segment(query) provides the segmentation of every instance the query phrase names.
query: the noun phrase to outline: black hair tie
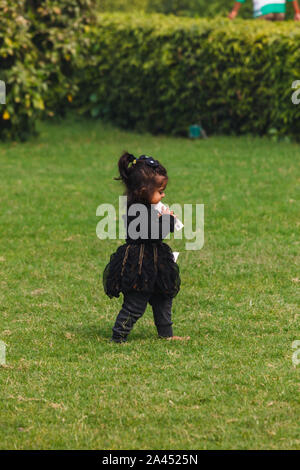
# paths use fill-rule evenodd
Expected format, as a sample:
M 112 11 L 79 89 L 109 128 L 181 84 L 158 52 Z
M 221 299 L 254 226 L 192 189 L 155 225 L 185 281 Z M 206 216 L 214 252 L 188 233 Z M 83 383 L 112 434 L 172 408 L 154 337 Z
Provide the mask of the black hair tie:
M 159 162 L 152 157 L 151 156 L 141 155 L 138 160 L 145 160 L 146 164 L 154 168 L 158 167 L 159 166 Z

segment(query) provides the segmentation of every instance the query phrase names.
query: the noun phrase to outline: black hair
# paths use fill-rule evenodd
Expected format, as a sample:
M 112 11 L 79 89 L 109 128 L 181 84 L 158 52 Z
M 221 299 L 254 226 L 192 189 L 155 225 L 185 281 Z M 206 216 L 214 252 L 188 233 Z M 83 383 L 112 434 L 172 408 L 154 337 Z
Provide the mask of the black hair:
M 121 175 L 117 178 L 113 178 L 116 180 L 121 180 L 124 184 L 126 188 L 125 194 L 128 196 L 128 205 L 134 202 L 149 203 L 152 193 L 159 186 L 156 176 L 162 176 L 168 181 L 167 169 L 158 161 L 154 159 L 155 165 L 150 165 L 146 158 L 142 159 L 136 158 L 131 154 L 126 151 L 124 151 L 118 162 L 119 174 Z

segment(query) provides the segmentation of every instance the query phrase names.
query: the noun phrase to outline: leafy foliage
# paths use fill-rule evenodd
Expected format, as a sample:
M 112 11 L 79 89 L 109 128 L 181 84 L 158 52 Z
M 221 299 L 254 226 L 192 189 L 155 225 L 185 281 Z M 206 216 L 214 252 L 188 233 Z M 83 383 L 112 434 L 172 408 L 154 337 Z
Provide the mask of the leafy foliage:
M 187 135 L 188 125 L 201 121 L 206 131 L 230 134 L 253 133 L 261 135 L 268 133 L 270 129 L 275 129 L 278 136 L 288 134 L 298 137 L 300 133 L 300 107 L 292 103 L 292 82 L 300 77 L 300 52 L 298 46 L 300 38 L 300 24 L 274 24 L 249 21 L 238 21 L 234 23 L 226 19 L 192 19 L 158 15 L 129 15 L 116 13 L 99 15 L 97 24 L 84 34 L 89 38 L 91 48 L 86 50 L 76 75 L 80 93 L 76 104 L 81 106 L 81 112 L 111 120 L 123 127 L 149 131 L 155 133 L 163 132 L 175 135 Z
M 21 140 L 25 139 L 27 133 L 34 133 L 33 126 L 34 120 L 41 115 L 41 112 L 44 108 L 44 103 L 42 98 L 43 90 L 43 79 L 42 72 L 36 69 L 36 64 L 38 60 L 38 52 L 33 46 L 31 40 L 31 35 L 29 29 L 29 23 L 24 17 L 24 3 L 21 1 L 17 2 L 6 0 L 0 0 L 0 7 L 1 12 L 0 19 L 0 79 L 4 81 L 6 85 L 6 104 L 0 104 L 0 136 L 3 138 L 12 138 L 18 136 Z
M 207 132 L 238 134 L 251 132 L 261 135 L 269 132 L 273 139 L 286 135 L 300 136 L 300 106 L 291 104 L 292 83 L 300 78 L 299 25 L 295 23 L 273 24 L 255 21 L 230 21 L 226 18 L 206 19 L 191 19 L 172 15 L 111 13 L 99 14 L 93 6 L 95 0 L 63 0 L 59 4 L 54 0 L 39 1 L 29 0 L 0 0 L 3 13 L 0 18 L 0 78 L 7 84 L 7 104 L 0 107 L 0 139 L 24 139 L 34 132 L 37 118 L 64 116 L 69 108 L 78 109 L 81 114 L 111 120 L 122 127 L 187 136 L 188 125 L 201 121 Z
M 30 20 L 30 30 L 32 34 L 32 41 L 38 49 L 40 54 L 40 60 L 45 67 L 46 77 L 46 81 L 48 85 L 48 92 L 45 101 L 48 116 L 58 115 L 65 115 L 65 111 L 71 104 L 74 96 L 78 91 L 73 82 L 73 67 L 76 62 L 80 48 L 85 46 L 80 41 L 82 33 L 86 27 L 94 22 L 94 0 L 65 0 L 58 2 L 54 0 L 25 0 L 25 8 Z
M 81 32 L 89 24 L 93 22 L 93 0 L 63 0 L 58 3 L 53 0 L 40 1 L 36 0 L 0 0 L 0 79 L 6 83 L 6 105 L 1 105 L 0 112 L 0 138 L 26 140 L 30 134 L 35 134 L 35 123 L 37 118 L 41 119 L 59 114 L 63 115 L 66 108 L 71 106 L 73 96 L 78 90 L 74 87 L 72 78 L 73 64 L 76 59 L 80 44 Z

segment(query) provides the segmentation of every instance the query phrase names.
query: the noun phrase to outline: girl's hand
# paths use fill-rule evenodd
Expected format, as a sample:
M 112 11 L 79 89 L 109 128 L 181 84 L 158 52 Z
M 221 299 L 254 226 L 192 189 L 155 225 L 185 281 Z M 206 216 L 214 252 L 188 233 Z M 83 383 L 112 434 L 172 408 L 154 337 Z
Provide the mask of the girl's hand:
M 170 211 L 170 209 L 166 207 L 167 208 L 162 208 L 162 214 L 168 214 L 173 216 L 176 217 L 176 214 L 175 216 L 174 211 Z

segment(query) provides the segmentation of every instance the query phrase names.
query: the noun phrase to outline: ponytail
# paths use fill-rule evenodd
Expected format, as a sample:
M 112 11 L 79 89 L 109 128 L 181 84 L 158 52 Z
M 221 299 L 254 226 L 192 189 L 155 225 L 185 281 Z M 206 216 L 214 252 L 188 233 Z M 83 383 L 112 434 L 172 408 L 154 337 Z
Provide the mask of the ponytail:
M 131 167 L 129 167 L 129 165 L 135 158 L 134 156 L 126 151 L 125 151 L 120 158 L 118 164 L 119 172 L 120 176 L 116 178 L 113 179 L 118 180 L 122 180 L 125 185 L 127 185 L 129 177 L 131 171 Z

